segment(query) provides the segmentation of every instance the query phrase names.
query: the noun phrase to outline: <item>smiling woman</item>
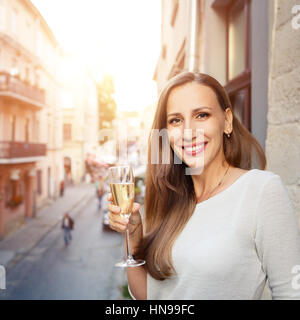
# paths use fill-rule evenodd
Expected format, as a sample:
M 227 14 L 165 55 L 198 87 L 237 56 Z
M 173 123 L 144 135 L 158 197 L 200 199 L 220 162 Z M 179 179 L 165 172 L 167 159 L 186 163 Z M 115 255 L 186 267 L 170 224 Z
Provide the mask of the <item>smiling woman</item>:
M 171 249 L 175 240 L 181 232 L 193 213 L 196 203 L 206 199 L 217 191 L 215 187 L 226 172 L 228 175 L 225 184 L 230 185 L 242 172 L 251 168 L 253 151 L 255 151 L 260 164 L 260 169 L 265 169 L 266 161 L 264 151 L 257 141 L 242 123 L 234 116 L 229 98 L 224 88 L 211 76 L 204 74 L 188 72 L 183 72 L 170 80 L 165 86 L 160 95 L 152 129 L 167 129 L 170 134 L 170 142 L 171 148 L 167 150 L 158 149 L 160 153 L 170 152 L 170 163 L 164 164 L 151 164 L 151 150 L 154 150 L 152 144 L 157 142 L 150 138 L 148 166 L 147 170 L 145 208 L 146 214 L 146 229 L 147 235 L 143 240 L 142 250 L 139 252 L 144 254 L 147 261 L 147 270 L 155 279 L 162 280 L 171 276 L 174 271 L 171 259 Z M 186 175 L 186 167 L 195 167 L 195 157 L 204 153 L 204 164 L 202 175 Z M 196 142 L 196 129 L 204 130 L 204 141 Z M 174 157 L 182 158 L 183 164 L 175 164 Z M 177 130 L 178 135 L 171 133 L 174 126 Z M 191 134 L 185 135 L 185 129 Z M 183 145 L 183 155 L 181 150 Z
M 149 142 L 145 205 L 141 209 L 141 218 L 137 202 L 129 222 L 122 221 L 117 214 L 116 208 L 110 207 L 110 224 L 115 230 L 120 232 L 128 226 L 132 232 L 130 242 L 134 258 L 147 260 L 145 266 L 127 269 L 129 289 L 135 299 L 260 299 L 268 278 L 273 299 L 300 299 L 300 290 L 295 290 L 293 283 L 293 267 L 300 264 L 300 236 L 293 208 L 286 189 L 279 176 L 270 171 L 265 171 L 266 159 L 263 149 L 249 131 L 234 115 L 227 93 L 217 80 L 206 74 L 187 72 L 183 72 L 170 80 L 161 92 L 152 129 L 167 131 L 171 148 L 163 148 L 163 143 L 158 143 L 155 135 L 150 135 Z M 169 152 L 171 162 L 165 163 L 151 164 L 153 150 L 158 150 L 159 159 L 163 159 L 163 154 Z M 204 156 L 201 173 L 187 174 L 185 169 L 198 166 L 193 159 Z M 197 141 L 197 130 L 203 131 L 202 140 Z M 259 169 L 254 168 L 253 157 L 258 161 Z M 178 135 L 172 133 L 176 129 Z M 181 162 L 175 160 L 180 157 Z

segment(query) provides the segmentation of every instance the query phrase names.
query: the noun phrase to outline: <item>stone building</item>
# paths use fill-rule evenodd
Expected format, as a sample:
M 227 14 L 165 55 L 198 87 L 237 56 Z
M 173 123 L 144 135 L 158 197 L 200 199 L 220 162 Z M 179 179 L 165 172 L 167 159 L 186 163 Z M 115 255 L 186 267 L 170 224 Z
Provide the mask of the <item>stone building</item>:
M 25 218 L 34 216 L 37 209 L 46 203 L 47 199 L 58 195 L 60 179 L 63 174 L 62 149 L 62 132 L 61 87 L 57 75 L 57 70 L 61 56 L 61 49 L 52 32 L 39 12 L 29 0 L 0 0 L 0 238 L 10 231 L 17 225 L 23 223 Z

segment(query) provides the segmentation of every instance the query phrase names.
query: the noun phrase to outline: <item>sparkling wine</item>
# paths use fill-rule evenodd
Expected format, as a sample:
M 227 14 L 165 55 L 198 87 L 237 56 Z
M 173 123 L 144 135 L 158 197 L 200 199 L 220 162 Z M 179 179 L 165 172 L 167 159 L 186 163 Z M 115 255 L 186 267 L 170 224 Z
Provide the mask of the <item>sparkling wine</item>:
M 120 215 L 125 218 L 129 219 L 132 209 L 134 201 L 134 183 L 111 183 L 110 186 L 114 204 L 120 207 L 121 211 Z

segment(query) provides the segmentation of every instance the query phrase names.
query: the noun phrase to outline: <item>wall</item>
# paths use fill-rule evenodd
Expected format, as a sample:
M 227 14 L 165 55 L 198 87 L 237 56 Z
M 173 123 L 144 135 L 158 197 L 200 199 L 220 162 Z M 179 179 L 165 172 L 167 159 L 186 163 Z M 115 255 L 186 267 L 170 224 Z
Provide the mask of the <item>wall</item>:
M 300 29 L 294 30 L 291 23 L 293 16 L 291 12 L 293 6 L 300 1 L 292 0 L 275 0 L 274 5 L 270 7 L 270 16 L 274 16 L 274 22 L 271 33 L 270 49 L 269 96 L 268 114 L 267 117 L 268 125 L 266 145 L 266 149 L 268 164 L 268 169 L 277 173 L 282 177 L 286 185 L 294 206 L 296 215 L 300 218 L 300 89 Z

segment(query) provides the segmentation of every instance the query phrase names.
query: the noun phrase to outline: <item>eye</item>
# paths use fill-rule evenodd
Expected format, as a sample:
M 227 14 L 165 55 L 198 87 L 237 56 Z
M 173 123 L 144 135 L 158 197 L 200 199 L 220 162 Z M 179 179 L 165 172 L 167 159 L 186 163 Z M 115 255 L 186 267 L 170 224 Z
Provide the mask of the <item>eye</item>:
M 200 119 L 204 118 L 209 117 L 209 114 L 207 113 L 201 112 L 203 113 L 200 113 L 195 117 L 199 119 L 200 117 Z
M 174 119 L 170 119 L 168 123 L 171 124 L 177 124 L 182 120 L 179 118 L 172 118 Z

